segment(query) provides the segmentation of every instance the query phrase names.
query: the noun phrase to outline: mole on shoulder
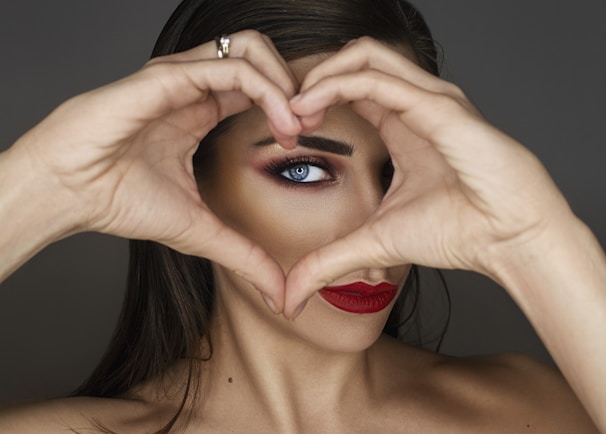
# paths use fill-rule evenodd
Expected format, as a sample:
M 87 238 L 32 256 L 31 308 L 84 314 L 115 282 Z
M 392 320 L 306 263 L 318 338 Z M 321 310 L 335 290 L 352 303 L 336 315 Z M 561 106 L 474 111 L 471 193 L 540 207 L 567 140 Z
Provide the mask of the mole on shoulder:
M 229 383 L 233 383 L 233 378 L 231 377 L 229 377 L 228 380 Z

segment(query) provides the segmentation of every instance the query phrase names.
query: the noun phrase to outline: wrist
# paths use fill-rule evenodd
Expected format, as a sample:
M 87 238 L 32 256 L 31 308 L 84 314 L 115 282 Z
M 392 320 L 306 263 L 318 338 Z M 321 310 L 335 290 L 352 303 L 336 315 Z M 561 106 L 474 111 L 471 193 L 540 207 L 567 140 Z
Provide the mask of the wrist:
M 604 258 L 604 252 L 590 229 L 571 212 L 570 215 L 562 216 L 548 228 L 539 231 L 533 236 L 529 236 L 523 241 L 517 240 L 501 246 L 493 247 L 491 252 L 485 255 L 484 273 L 513 292 L 519 287 L 525 287 L 534 283 L 552 280 L 561 274 L 575 274 L 585 270 L 593 272 L 599 268 L 596 263 L 602 262 Z
M 503 254 L 492 264 L 491 277 L 503 286 L 517 303 L 534 327 L 562 372 L 596 422 L 603 419 L 604 387 L 606 383 L 606 347 L 604 334 L 606 330 L 606 256 L 598 241 L 586 225 L 576 218 L 560 219 L 561 223 L 520 248 Z
M 50 179 L 47 179 L 42 171 L 37 169 L 27 154 L 27 150 L 22 147 L 14 146 L 8 150 L 0 153 L 0 224 L 3 229 L 0 235 L 0 282 L 17 268 L 50 243 L 77 232 L 74 216 L 66 194 L 62 195 Z

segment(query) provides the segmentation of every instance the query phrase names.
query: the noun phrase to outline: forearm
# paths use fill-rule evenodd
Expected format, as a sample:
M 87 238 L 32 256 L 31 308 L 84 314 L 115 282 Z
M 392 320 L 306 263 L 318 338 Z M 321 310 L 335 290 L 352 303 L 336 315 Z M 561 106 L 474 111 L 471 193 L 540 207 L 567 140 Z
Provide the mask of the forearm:
M 4 280 L 13 272 L 47 245 L 56 240 L 69 235 L 70 231 L 68 220 L 73 211 L 63 198 L 60 198 L 52 184 L 33 168 L 21 149 L 12 148 L 0 154 L 0 229 L 0 282 Z
M 506 288 L 524 311 L 567 379 L 602 432 L 606 432 L 606 328 L 606 257 L 599 243 L 588 228 L 580 221 L 572 219 L 568 224 L 524 248 L 519 249 L 496 266 L 494 278 Z

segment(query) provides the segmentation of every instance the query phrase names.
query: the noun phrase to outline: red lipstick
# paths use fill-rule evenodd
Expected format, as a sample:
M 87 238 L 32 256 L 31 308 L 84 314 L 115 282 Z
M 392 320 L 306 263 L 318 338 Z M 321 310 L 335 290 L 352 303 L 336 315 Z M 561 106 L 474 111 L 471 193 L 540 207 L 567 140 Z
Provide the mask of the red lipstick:
M 397 285 L 384 282 L 374 286 L 363 282 L 356 282 L 351 284 L 340 286 L 332 286 L 321 289 L 319 293 L 327 302 L 340 309 L 352 313 L 365 314 L 378 312 L 386 308 L 393 300 L 397 293 Z

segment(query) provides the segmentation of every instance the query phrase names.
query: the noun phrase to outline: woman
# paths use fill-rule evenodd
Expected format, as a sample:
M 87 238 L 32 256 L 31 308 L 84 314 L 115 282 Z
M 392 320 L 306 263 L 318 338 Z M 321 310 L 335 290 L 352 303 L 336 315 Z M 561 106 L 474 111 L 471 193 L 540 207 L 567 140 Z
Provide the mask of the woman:
M 488 125 L 455 86 L 436 78 L 435 48 L 420 16 L 405 2 L 272 2 L 186 2 L 182 4 L 159 39 L 155 59 L 137 74 L 64 104 L 1 156 L 1 220 L 15 228 L 0 240 L 3 257 L 0 273 L 4 278 L 47 243 L 87 229 L 160 244 L 133 241 L 129 296 L 122 322 L 109 353 L 79 394 L 97 398 L 76 398 L 10 410 L 0 417 L 0 429 L 27 432 L 100 429 L 110 432 L 152 432 L 161 428 L 247 432 L 504 431 L 595 432 L 595 427 L 560 375 L 528 359 L 510 356 L 457 361 L 402 345 L 381 333 L 413 263 L 434 267 L 471 269 L 486 274 L 505 286 L 537 329 L 597 427 L 605 429 L 601 411 L 606 381 L 599 332 L 590 344 L 585 337 L 604 328 L 606 266 L 603 251 L 589 231 L 574 216 L 540 164 L 518 143 Z M 566 292 L 574 284 L 574 299 Z

